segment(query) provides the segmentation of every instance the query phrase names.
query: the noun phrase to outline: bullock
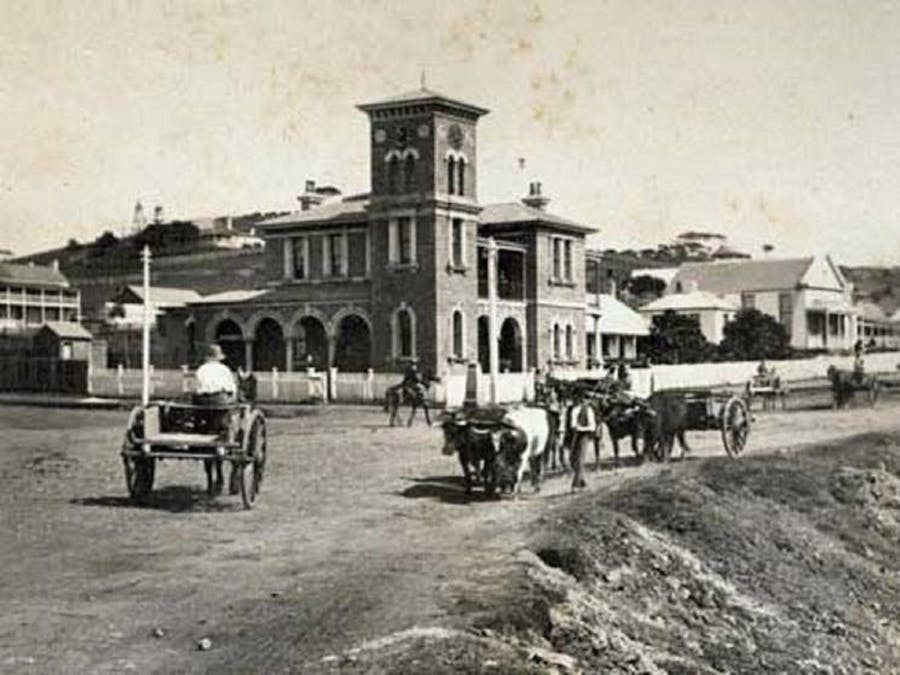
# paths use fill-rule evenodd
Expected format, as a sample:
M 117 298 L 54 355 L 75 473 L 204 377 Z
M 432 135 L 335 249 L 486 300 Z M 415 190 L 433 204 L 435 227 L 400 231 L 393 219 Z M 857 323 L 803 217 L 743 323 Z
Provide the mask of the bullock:
M 509 488 L 513 494 L 518 494 L 525 471 L 530 467 L 532 486 L 539 492 L 543 456 L 550 439 L 550 425 L 547 411 L 538 407 L 523 406 L 508 411 L 503 419 L 504 430 L 492 434 L 497 453 L 496 460 L 498 483 L 503 488 Z
M 685 438 L 685 432 L 687 428 L 688 415 L 687 402 L 684 393 L 675 391 L 660 391 L 652 394 L 647 401 L 650 413 L 646 418 L 644 426 L 645 450 L 654 451 L 658 458 L 665 462 L 669 461 L 676 437 L 681 450 L 682 459 L 690 449 Z
M 481 430 L 464 418 L 451 414 L 442 421 L 442 429 L 444 436 L 443 454 L 448 455 L 457 454 L 463 472 L 466 493 L 470 495 L 474 480 L 480 478 L 483 483 L 487 496 L 494 496 L 496 489 L 496 459 L 495 442 L 490 431 Z
M 652 415 L 651 411 L 646 404 L 637 399 L 629 401 L 608 398 L 598 400 L 597 409 L 601 421 L 606 424 L 612 444 L 614 457 L 614 466 L 619 467 L 619 440 L 630 435 L 632 451 L 638 460 L 644 459 L 638 447 L 638 440 L 646 438 Z M 598 467 L 599 465 L 599 430 L 602 425 L 598 424 L 598 438 L 595 442 L 595 453 Z M 645 450 L 647 446 L 645 441 Z

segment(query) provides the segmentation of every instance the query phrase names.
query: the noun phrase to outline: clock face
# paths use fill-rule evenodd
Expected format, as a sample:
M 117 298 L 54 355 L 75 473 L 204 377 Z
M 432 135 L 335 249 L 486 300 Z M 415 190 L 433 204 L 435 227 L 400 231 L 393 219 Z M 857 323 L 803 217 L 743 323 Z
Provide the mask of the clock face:
M 463 143 L 464 137 L 464 133 L 458 124 L 454 124 L 449 127 L 447 138 L 450 145 L 455 149 L 460 149 Z
M 430 133 L 430 127 L 426 124 L 421 124 L 418 128 L 417 132 L 419 137 L 424 139 L 428 137 Z
M 382 143 L 386 140 L 387 136 L 385 129 L 380 129 L 375 130 L 374 135 L 374 139 L 376 143 Z

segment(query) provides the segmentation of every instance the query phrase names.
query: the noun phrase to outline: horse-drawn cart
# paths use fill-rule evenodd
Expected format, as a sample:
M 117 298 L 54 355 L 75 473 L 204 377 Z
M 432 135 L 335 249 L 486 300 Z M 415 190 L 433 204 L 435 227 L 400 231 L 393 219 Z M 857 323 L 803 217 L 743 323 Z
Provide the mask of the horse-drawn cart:
M 730 457 L 737 458 L 745 448 L 750 430 L 751 416 L 745 399 L 731 392 L 705 389 L 681 389 L 676 391 L 684 396 L 687 416 L 686 425 L 687 430 L 720 430 L 724 449 Z
M 214 406 L 189 404 L 180 402 L 153 402 L 145 406 L 137 406 L 131 412 L 121 452 L 124 465 L 126 484 L 131 498 L 138 503 L 144 502 L 152 490 L 157 462 L 166 459 L 189 460 L 203 460 L 207 475 L 207 488 L 211 495 L 222 486 L 222 462 L 230 462 L 232 469 L 231 489 L 240 491 L 244 507 L 250 509 L 259 494 L 266 462 L 266 419 L 261 410 L 248 402 Z M 218 479 L 213 478 L 214 469 Z

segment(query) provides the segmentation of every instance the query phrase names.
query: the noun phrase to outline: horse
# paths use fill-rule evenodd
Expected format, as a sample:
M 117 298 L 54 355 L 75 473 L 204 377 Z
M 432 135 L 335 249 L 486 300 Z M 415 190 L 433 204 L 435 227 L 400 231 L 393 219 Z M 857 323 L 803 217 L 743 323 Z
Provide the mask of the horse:
M 428 377 L 420 386 L 408 386 L 402 383 L 391 387 L 386 390 L 385 396 L 384 411 L 389 413 L 389 425 L 394 427 L 399 420 L 399 407 L 405 403 L 411 406 L 410 415 L 406 425 L 411 427 L 416 411 L 421 407 L 428 425 L 432 426 L 426 394 L 432 380 Z
M 839 369 L 832 365 L 826 371 L 831 384 L 833 399 L 833 409 L 839 409 L 845 407 L 849 401 L 853 399 L 857 390 L 866 390 L 869 404 L 874 406 L 877 400 L 880 388 L 880 382 L 876 377 L 859 372 Z

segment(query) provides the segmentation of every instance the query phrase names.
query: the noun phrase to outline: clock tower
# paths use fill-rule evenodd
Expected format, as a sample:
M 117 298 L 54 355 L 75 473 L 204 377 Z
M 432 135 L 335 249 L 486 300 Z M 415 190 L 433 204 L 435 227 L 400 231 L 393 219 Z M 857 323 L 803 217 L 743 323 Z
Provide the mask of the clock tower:
M 477 297 L 477 120 L 488 110 L 438 94 L 425 88 L 381 101 L 357 106 L 370 117 L 371 187 L 368 207 L 372 243 L 373 316 L 389 316 L 393 322 L 386 333 L 392 336 L 375 345 L 375 354 L 385 354 L 385 360 L 399 367 L 410 358 L 418 358 L 422 367 L 439 374 L 453 354 L 452 331 L 445 324 L 455 305 L 474 315 Z M 410 313 L 415 335 L 411 345 L 408 340 L 397 340 L 399 313 Z M 476 316 L 467 322 L 468 344 L 477 345 Z M 404 327 L 408 322 L 407 314 L 401 317 Z

